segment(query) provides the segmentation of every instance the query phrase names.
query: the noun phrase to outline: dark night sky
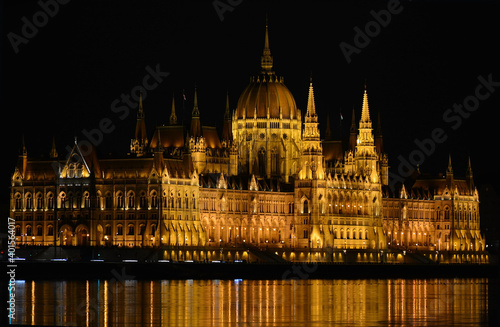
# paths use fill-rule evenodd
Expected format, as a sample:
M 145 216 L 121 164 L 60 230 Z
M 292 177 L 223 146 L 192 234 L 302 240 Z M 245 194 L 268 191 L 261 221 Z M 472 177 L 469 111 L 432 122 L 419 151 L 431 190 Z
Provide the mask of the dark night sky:
M 317 109 L 323 131 L 326 113 L 330 112 L 334 133 L 338 133 L 340 109 L 344 117 L 342 133 L 347 134 L 353 105 L 359 120 L 364 80 L 367 79 L 371 118 L 376 123 L 376 112 L 381 111 L 385 148 L 389 155 L 391 170 L 396 173 L 400 155 L 406 158 L 416 147 L 413 140 L 429 138 L 434 128 L 443 128 L 448 137 L 421 166 L 421 171 L 437 173 L 446 169 L 448 154 L 452 154 L 456 177 L 465 175 L 467 156 L 471 158 L 477 184 L 500 182 L 498 170 L 491 162 L 498 146 L 498 115 L 500 87 L 454 130 L 442 119 L 445 111 L 474 93 L 480 75 L 500 82 L 498 59 L 499 3 L 490 1 L 435 2 L 401 1 L 402 13 L 392 15 L 390 23 L 371 39 L 369 44 L 347 62 L 339 47 L 340 42 L 354 44 L 355 27 L 362 29 L 374 19 L 369 11 L 386 9 L 388 2 L 330 1 L 267 1 L 244 0 L 231 11 L 226 11 L 222 22 L 210 1 L 72 1 L 59 7 L 57 14 L 50 18 L 27 43 L 19 45 L 19 52 L 15 54 L 7 36 L 10 31 L 22 36 L 23 16 L 30 21 L 41 8 L 36 1 L 13 1 L 3 6 L 2 43 L 2 98 L 4 118 L 4 153 L 9 171 L 2 180 L 8 185 L 24 132 L 29 156 L 47 156 L 54 136 L 61 156 L 66 156 L 65 146 L 72 144 L 73 135 L 83 138 L 82 131 L 97 128 L 103 118 L 110 118 L 116 129 L 105 136 L 99 148 L 102 157 L 105 153 L 126 154 L 134 130 L 136 113 L 133 109 L 123 121 L 111 109 L 112 102 L 142 83 L 148 65 L 170 73 L 156 89 L 149 91 L 144 102 L 148 130 L 151 137 L 154 125 L 168 122 L 172 93 L 175 93 L 178 115 L 182 108 L 182 90 L 186 89 L 185 122 L 189 122 L 194 85 L 198 85 L 198 95 L 202 122 L 221 127 L 227 89 L 232 110 L 251 75 L 258 73 L 264 38 L 265 14 L 269 15 L 270 44 L 276 73 L 285 78 L 285 83 L 294 95 L 298 106 L 305 113 L 309 76 L 312 70 Z

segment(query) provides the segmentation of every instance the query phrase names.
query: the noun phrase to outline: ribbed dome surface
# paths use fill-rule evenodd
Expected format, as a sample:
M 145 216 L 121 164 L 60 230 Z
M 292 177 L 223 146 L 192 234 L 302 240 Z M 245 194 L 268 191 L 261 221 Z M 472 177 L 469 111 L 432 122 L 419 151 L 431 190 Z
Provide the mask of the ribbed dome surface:
M 256 111 L 256 118 L 267 118 L 269 113 L 269 118 L 277 118 L 288 119 L 297 117 L 297 109 L 295 101 L 289 89 L 283 84 L 283 80 L 278 78 L 274 75 L 262 75 L 257 78 L 253 78 L 249 85 L 245 89 L 239 98 L 236 111 L 238 119 L 247 118 L 253 119 Z M 280 109 L 282 115 L 280 118 Z

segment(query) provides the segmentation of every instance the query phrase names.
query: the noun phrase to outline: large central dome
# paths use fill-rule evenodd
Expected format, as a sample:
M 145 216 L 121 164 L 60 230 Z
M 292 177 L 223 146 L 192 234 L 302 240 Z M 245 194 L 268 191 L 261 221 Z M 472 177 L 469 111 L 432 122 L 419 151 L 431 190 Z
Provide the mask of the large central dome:
M 256 77 L 252 77 L 249 85 L 245 88 L 238 101 L 236 112 L 236 119 L 266 118 L 293 119 L 297 117 L 297 109 L 295 101 L 291 93 L 283 82 L 283 78 L 278 78 L 272 70 L 273 66 L 273 60 L 269 46 L 268 27 L 266 22 L 265 44 L 261 58 L 261 73 Z
M 249 85 L 245 88 L 238 101 L 236 112 L 236 118 L 240 119 L 253 118 L 269 118 L 292 119 L 297 117 L 297 109 L 295 101 L 290 91 L 283 83 L 283 78 L 278 79 L 274 74 L 264 74 L 257 77 L 253 77 Z

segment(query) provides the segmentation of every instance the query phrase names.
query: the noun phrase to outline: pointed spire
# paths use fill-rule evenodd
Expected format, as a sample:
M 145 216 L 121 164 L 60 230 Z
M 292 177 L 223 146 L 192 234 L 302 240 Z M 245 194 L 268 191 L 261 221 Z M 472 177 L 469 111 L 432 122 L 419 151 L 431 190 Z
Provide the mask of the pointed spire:
M 145 152 L 148 144 L 146 128 L 144 110 L 143 105 L 143 101 L 142 88 L 140 91 L 139 106 L 138 110 L 137 115 L 136 127 L 134 137 L 131 141 L 130 146 L 131 153 L 135 153 L 138 156 L 142 156 Z
M 144 118 L 143 103 L 143 98 L 142 89 L 141 87 L 140 92 L 139 107 L 137 115 L 138 120 L 140 118 Z
M 451 154 L 449 154 L 448 169 L 447 167 L 446 176 L 447 185 L 452 186 L 454 183 L 453 171 L 451 158 Z
M 357 134 L 357 127 L 356 125 L 355 110 L 353 105 L 352 114 L 350 131 L 349 146 L 349 150 L 355 151 L 354 150 L 356 146 Z
M 366 83 L 365 86 L 363 98 L 362 111 L 361 118 L 361 122 L 370 122 L 369 109 L 367 92 L 366 87 Z
M 192 113 L 191 124 L 190 131 L 190 135 L 196 139 L 196 138 L 201 136 L 200 114 L 198 107 L 197 90 L 197 88 L 195 84 L 194 97 L 194 103 Z
M 266 16 L 266 22 L 265 37 L 263 53 L 261 57 L 261 67 L 263 72 L 269 72 L 272 70 L 273 66 L 273 58 L 272 58 L 270 49 L 269 44 L 268 25 L 268 22 L 267 13 Z
M 50 158 L 54 159 L 58 158 L 58 154 L 56 148 L 55 142 L 55 138 L 53 135 L 52 144 L 51 150 L 49 154 Z
M 177 118 L 175 110 L 175 99 L 174 94 L 173 92 L 172 99 L 172 104 L 171 108 L 170 123 L 172 125 L 176 125 L 177 123 Z
M 306 116 L 315 116 L 316 114 L 314 97 L 314 93 L 312 79 L 312 75 L 310 78 L 310 84 L 309 89 L 308 100 Z
M 226 105 L 224 117 L 223 128 L 222 139 L 228 141 L 232 141 L 232 129 L 230 109 L 229 100 L 229 94 L 227 90 L 226 99 Z
M 20 155 L 26 156 L 27 154 L 27 150 L 25 144 L 25 139 L 24 134 L 23 132 L 22 137 L 21 144 Z
M 453 174 L 453 171 L 451 158 L 451 154 L 449 154 L 449 160 L 448 164 L 447 173 L 448 175 L 448 173 Z
M 471 162 L 470 155 L 468 158 L 468 163 L 467 172 L 465 173 L 472 175 L 472 171 Z
M 470 156 L 468 159 L 468 165 L 466 173 L 466 181 L 469 189 L 469 193 L 471 196 L 474 192 L 475 187 L 474 186 L 473 174 L 472 170 Z
M 198 106 L 197 91 L 197 87 L 195 84 L 194 97 L 194 103 L 192 112 L 192 116 L 195 117 L 199 117 L 200 115 L 199 109 Z

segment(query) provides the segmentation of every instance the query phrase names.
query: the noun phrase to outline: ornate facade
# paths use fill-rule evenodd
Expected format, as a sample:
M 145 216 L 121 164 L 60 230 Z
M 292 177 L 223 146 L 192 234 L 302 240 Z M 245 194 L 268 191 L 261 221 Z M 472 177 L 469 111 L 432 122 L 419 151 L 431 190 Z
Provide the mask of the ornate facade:
M 388 186 L 388 159 L 383 150 L 383 140 L 379 120 L 377 131 L 373 131 L 366 86 L 361 101 L 361 118 L 356 122 L 354 110 L 348 149 L 342 149 L 342 142 L 332 140 L 328 121 L 325 138 L 321 139 L 312 79 L 309 84 L 308 101 L 303 115 L 283 79 L 274 73 L 267 25 L 260 71 L 243 91 L 235 109 L 231 111 L 228 99 L 224 116 L 222 137 L 214 127 L 202 125 L 196 89 L 190 127 L 178 124 L 173 97 L 169 125 L 158 126 L 148 137 L 145 121 L 146 117 L 141 97 L 134 137 L 130 142 L 130 154 L 121 158 L 98 158 L 95 149 L 81 146 L 76 140 L 67 158 L 60 158 L 53 143 L 50 159 L 39 160 L 28 158 L 24 142 L 12 177 L 11 198 L 11 215 L 16 220 L 17 245 L 65 245 L 204 248 L 212 246 L 344 251 L 356 250 L 369 252 L 411 250 L 478 252 L 484 250 L 485 243 L 480 231 L 479 200 L 473 181 L 470 163 L 465 180 L 454 179 L 451 158 L 446 175 L 437 179 L 419 178 L 400 187 L 397 192 L 391 192 Z

